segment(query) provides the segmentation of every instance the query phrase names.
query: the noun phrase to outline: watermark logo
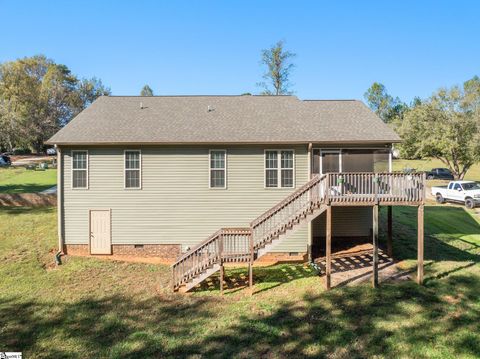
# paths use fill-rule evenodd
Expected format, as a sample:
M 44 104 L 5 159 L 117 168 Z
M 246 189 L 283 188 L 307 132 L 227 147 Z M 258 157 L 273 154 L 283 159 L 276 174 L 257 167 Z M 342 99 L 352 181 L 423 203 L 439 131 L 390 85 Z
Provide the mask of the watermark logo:
M 0 359 L 22 359 L 22 352 L 0 352 Z

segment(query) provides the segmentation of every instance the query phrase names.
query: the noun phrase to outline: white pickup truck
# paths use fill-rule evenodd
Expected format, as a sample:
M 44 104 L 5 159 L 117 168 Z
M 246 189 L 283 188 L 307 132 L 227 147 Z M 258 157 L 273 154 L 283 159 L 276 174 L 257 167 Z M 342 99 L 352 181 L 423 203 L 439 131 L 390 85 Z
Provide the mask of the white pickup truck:
M 480 184 L 476 182 L 472 181 L 452 181 L 446 186 L 435 186 L 431 188 L 431 192 L 433 196 L 435 196 L 437 203 L 452 202 L 460 202 L 464 203 L 467 208 L 471 209 L 480 204 Z

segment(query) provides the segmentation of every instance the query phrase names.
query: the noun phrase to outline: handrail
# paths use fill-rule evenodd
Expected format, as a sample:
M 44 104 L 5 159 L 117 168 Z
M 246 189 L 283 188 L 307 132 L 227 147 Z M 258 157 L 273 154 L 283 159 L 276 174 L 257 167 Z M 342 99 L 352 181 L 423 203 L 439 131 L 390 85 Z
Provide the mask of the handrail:
M 220 229 L 179 257 L 172 266 L 174 290 L 178 288 L 189 280 L 214 264 L 220 264 L 224 262 L 243 262 L 252 261 L 254 252 L 260 248 L 264 247 L 271 241 L 300 221 L 323 204 L 342 205 L 396 203 L 406 203 L 410 204 L 423 203 L 425 199 L 425 173 L 414 173 L 408 174 L 394 173 L 353 172 L 351 173 L 330 173 L 322 175 L 315 175 L 306 183 L 252 221 L 248 228 L 224 228 Z
M 357 202 L 397 203 L 402 202 L 408 204 L 422 203 L 425 199 L 425 175 L 422 173 L 412 173 L 408 174 L 398 173 L 361 173 L 353 172 L 351 173 L 328 173 L 329 180 L 328 191 L 329 200 L 333 203 L 359 203 Z
M 305 215 L 315 207 L 325 200 L 327 175 L 315 175 L 312 179 L 274 206 L 262 214 L 253 221 L 251 223 L 252 232 L 254 244 L 254 249 L 261 247 L 273 236 L 281 231 L 285 231 L 287 226 L 299 219 L 301 215 Z
M 194 247 L 179 257 L 176 262 L 172 264 L 173 286 L 174 290 L 203 270 L 211 265 L 223 262 L 239 262 L 251 260 L 251 228 L 222 228 Z
M 316 174 L 318 175 L 313 176 L 311 180 L 306 183 L 285 198 L 274 206 L 269 209 L 253 220 L 250 224 L 251 227 L 254 227 L 260 223 L 264 218 L 268 217 L 271 213 L 275 212 L 276 209 L 281 207 L 285 204 L 297 198 L 307 190 L 320 181 L 327 176 L 325 175 L 320 175 Z

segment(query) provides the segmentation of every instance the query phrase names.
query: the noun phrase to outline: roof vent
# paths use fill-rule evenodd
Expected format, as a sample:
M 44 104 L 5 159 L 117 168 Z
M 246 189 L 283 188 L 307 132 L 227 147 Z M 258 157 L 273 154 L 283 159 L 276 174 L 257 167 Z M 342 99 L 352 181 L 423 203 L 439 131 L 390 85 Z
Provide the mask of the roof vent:
M 143 106 L 143 104 L 144 103 L 140 102 L 140 109 L 141 109 L 145 108 Z
M 208 105 L 207 110 L 207 112 L 211 112 L 215 110 L 212 106 Z

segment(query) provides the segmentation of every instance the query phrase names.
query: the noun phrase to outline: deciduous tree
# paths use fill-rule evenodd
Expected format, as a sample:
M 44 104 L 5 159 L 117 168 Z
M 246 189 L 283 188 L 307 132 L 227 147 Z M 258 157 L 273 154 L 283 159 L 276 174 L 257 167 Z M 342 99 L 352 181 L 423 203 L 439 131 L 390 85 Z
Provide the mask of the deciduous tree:
M 42 55 L 38 55 L 0 64 L 0 120 L 1 132 L 0 137 L 1 145 L 9 149 L 16 147 L 29 147 L 38 152 L 42 151 L 45 141 L 75 116 L 79 112 L 101 95 L 110 94 L 109 90 L 96 78 L 79 81 L 65 65 L 58 64 Z
M 275 45 L 268 49 L 262 50 L 262 54 L 261 63 L 267 67 L 267 70 L 263 76 L 264 81 L 257 84 L 259 86 L 263 88 L 262 94 L 269 95 L 287 95 L 293 93 L 290 91 L 291 85 L 290 78 L 294 65 L 291 60 L 297 55 L 284 49 L 284 42 L 279 40 Z
M 406 112 L 404 119 L 399 125 L 398 130 L 404 141 L 401 146 L 402 155 L 408 158 L 417 157 L 434 157 L 442 161 L 452 172 L 457 179 L 462 179 L 473 164 L 480 161 L 480 113 L 478 104 L 480 103 L 480 80 L 476 77 L 464 83 L 462 87 L 455 86 L 449 89 L 442 89 L 438 91 L 428 100 Z
M 364 97 L 367 102 L 369 106 L 383 121 L 387 123 L 391 123 L 397 120 L 402 118 L 408 106 L 404 103 L 397 97 L 395 98 L 388 94 L 386 88 L 382 83 L 374 82 L 370 88 L 365 92 Z

